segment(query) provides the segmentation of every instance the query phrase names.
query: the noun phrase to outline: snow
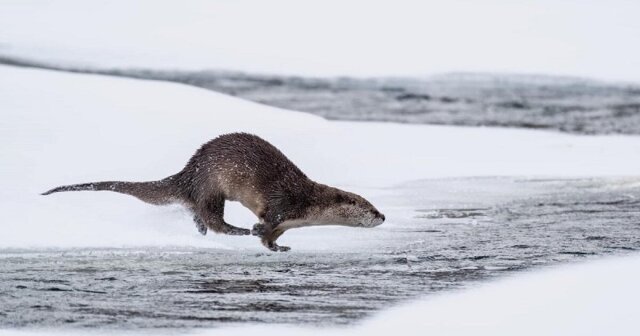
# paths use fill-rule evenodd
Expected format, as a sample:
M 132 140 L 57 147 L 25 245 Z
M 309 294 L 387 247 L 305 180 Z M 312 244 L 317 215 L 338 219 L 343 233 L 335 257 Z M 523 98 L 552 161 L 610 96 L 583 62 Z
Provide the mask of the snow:
M 476 128 L 378 123 L 330 122 L 316 116 L 273 108 L 178 84 L 24 69 L 0 66 L 0 162 L 0 223 L 3 233 L 0 237 L 0 247 L 164 246 L 169 245 L 232 248 L 261 248 L 255 241 L 241 237 L 198 236 L 189 215 L 180 206 L 154 207 L 118 194 L 103 192 L 62 193 L 44 197 L 40 193 L 58 185 L 105 180 L 156 180 L 177 172 L 201 144 L 221 134 L 239 131 L 255 133 L 276 145 L 313 179 L 361 193 L 385 212 L 393 210 L 388 195 L 395 185 L 418 179 L 469 176 L 629 176 L 640 172 L 640 136 L 580 136 L 538 131 L 490 128 Z M 250 212 L 233 202 L 226 211 L 227 221 L 249 228 L 256 220 Z M 320 248 L 321 244 L 306 244 L 308 249 Z M 298 237 L 310 236 L 309 231 L 301 230 Z M 394 225 L 391 217 L 386 225 Z
M 290 0 L 254 1 L 247 0 L 221 1 L 196 0 L 176 2 L 148 0 L 140 1 L 99 1 L 63 0 L 54 2 L 27 0 L 4 0 L 0 5 L 0 54 L 34 58 L 42 61 L 77 62 L 98 66 L 127 66 L 192 69 L 213 68 L 288 74 L 373 76 L 378 75 L 399 75 L 418 76 L 451 71 L 472 71 L 542 73 L 593 77 L 612 80 L 640 81 L 640 23 L 637 19 L 640 3 L 636 1 L 520 1 L 492 0 L 477 2 L 460 0 L 448 1 L 387 0 L 375 1 L 348 1 L 329 0 L 310 3 Z
M 637 285 L 640 280 L 640 257 L 636 256 L 600 260 L 518 275 L 458 292 L 429 297 L 386 310 L 354 327 L 338 328 L 304 328 L 282 325 L 262 325 L 240 326 L 188 331 L 187 335 L 249 335 L 253 334 L 268 335 L 387 335 L 391 334 L 414 335 L 560 335 L 635 335 L 637 331 L 637 308 L 640 297 Z M 0 330 L 1 334 L 24 336 L 46 334 L 66 334 L 85 333 L 85 331 L 76 331 Z M 114 332 L 103 331 L 96 334 L 110 335 Z

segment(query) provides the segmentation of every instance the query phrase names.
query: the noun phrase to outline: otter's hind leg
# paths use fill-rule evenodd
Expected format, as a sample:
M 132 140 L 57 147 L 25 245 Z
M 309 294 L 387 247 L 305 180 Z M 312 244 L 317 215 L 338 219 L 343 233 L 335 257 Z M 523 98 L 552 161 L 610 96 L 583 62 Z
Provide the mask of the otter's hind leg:
M 229 224 L 224 221 L 224 198 L 219 198 L 195 209 L 195 214 L 194 219 L 196 219 L 196 225 L 200 233 L 204 233 L 201 229 L 200 225 L 204 224 L 205 228 L 213 230 L 214 232 L 232 235 L 248 235 L 252 232 L 247 229 L 237 227 Z
M 196 225 L 196 227 L 199 233 L 203 235 L 206 235 L 208 230 L 206 225 L 204 222 L 198 215 L 194 215 L 193 218 L 194 221 Z

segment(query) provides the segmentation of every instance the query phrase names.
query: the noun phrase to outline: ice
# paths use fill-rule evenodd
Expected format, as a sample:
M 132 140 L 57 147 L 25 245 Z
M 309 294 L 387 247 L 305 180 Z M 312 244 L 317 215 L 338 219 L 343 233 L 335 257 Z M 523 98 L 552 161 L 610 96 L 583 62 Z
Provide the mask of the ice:
M 634 335 L 636 331 L 636 308 L 640 293 L 636 288 L 640 277 L 640 257 L 610 259 L 516 276 L 455 293 L 426 299 L 387 310 L 353 328 L 347 329 L 306 329 L 289 326 L 264 326 L 215 329 L 197 332 L 192 335 L 245 335 L 258 332 L 263 335 L 387 335 L 397 333 L 404 335 L 598 335 L 606 334 Z
M 640 291 L 636 290 L 640 278 L 640 258 L 636 256 L 602 260 L 540 271 L 534 273 L 522 274 L 457 292 L 427 298 L 386 310 L 353 327 L 329 328 L 304 328 L 288 325 L 241 325 L 211 329 L 196 329 L 182 332 L 187 335 L 249 335 L 253 334 L 286 336 L 291 335 L 387 335 L 391 334 L 414 335 L 541 335 L 635 335 L 637 330 L 637 303 L 640 299 Z M 1 335 L 14 336 L 87 334 L 86 330 L 37 329 L 33 330 L 0 330 Z M 120 335 L 124 331 L 102 330 L 96 335 Z M 145 330 L 135 334 L 148 334 Z

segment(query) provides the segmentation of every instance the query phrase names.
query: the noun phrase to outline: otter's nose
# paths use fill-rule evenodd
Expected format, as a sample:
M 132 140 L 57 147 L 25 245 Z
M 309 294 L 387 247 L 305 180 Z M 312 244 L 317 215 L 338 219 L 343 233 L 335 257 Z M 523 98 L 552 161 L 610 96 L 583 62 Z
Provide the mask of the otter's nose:
M 384 214 L 381 213 L 376 211 L 375 213 L 375 217 L 382 220 L 383 222 L 385 219 L 385 218 Z

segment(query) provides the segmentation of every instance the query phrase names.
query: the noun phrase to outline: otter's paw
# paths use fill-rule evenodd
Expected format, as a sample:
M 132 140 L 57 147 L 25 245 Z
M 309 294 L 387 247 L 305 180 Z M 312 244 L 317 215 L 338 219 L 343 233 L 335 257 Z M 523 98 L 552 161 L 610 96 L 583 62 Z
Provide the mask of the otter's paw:
M 196 220 L 195 223 L 197 229 L 200 234 L 205 235 L 206 235 L 208 230 L 205 224 L 198 220 Z
M 277 244 L 274 242 L 266 241 L 264 238 L 262 241 L 263 245 L 269 249 L 270 250 L 276 252 L 286 252 L 290 250 L 291 248 L 287 246 L 281 246 Z
M 259 223 L 255 223 L 251 231 L 251 234 L 255 236 L 264 236 L 266 232 L 266 228 L 264 224 Z
M 290 250 L 291 250 L 291 248 L 287 246 L 284 246 L 276 245 L 277 251 L 280 252 L 286 252 Z
M 249 235 L 251 234 L 251 230 L 242 228 L 233 228 L 226 232 L 226 234 L 233 235 Z

